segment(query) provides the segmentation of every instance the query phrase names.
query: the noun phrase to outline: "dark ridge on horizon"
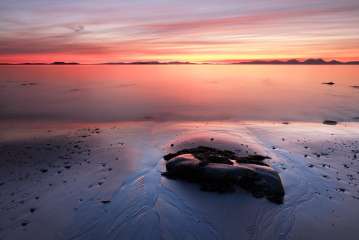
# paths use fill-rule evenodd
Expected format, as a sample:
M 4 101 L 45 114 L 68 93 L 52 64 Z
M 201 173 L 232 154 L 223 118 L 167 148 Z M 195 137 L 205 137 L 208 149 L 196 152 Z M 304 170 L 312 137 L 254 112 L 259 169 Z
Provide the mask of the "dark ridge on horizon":
M 247 61 L 233 62 L 228 64 L 269 64 L 276 65 L 274 64 L 282 65 L 280 64 L 287 65 L 354 65 L 359 64 L 359 61 L 355 61 L 343 62 L 335 60 L 327 61 L 324 60 L 320 58 L 314 59 L 315 58 L 310 58 L 303 61 L 300 61 L 296 59 L 284 60 L 261 60 Z
M 0 63 L 0 65 L 192 65 L 225 65 L 242 65 L 240 64 L 247 65 L 359 65 L 359 61 L 354 61 L 342 62 L 334 59 L 329 61 L 326 61 L 320 58 L 311 58 L 301 61 L 296 59 L 284 60 L 264 60 L 242 61 L 236 61 L 236 60 L 225 62 L 202 62 L 202 63 L 183 61 L 171 61 L 167 62 L 153 61 L 144 61 L 122 62 L 109 62 L 103 63 L 83 64 L 76 62 L 67 62 L 57 61 L 50 63 L 40 63 L 42 62 L 34 63 L 29 62 L 21 63 Z
M 52 62 L 51 65 L 77 65 L 81 63 L 73 62 L 66 62 L 54 61 L 56 62 Z
M 54 61 L 56 62 L 48 63 L 37 62 L 31 63 L 33 62 L 16 63 L 0 63 L 0 65 L 80 65 L 80 63 L 76 62 L 70 62 Z
M 133 64 L 138 65 L 147 65 L 145 64 L 152 65 L 161 64 L 165 65 L 174 64 L 180 65 L 181 64 L 198 64 L 196 63 L 184 61 L 172 61 L 168 62 L 152 61 L 136 61 L 134 62 L 115 62 L 101 63 L 107 65 L 129 65 Z

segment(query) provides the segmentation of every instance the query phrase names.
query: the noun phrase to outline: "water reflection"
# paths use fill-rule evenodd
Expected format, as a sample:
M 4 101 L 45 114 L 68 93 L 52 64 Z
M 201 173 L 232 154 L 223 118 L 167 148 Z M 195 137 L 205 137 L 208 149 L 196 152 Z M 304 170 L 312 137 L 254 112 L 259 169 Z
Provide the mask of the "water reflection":
M 261 120 L 320 121 L 330 119 L 350 121 L 359 116 L 359 90 L 352 87 L 359 84 L 359 66 L 316 66 L 224 65 L 193 65 L 99 66 L 0 66 L 0 120 L 37 120 L 100 122 L 130 120 Z M 320 84 L 329 81 L 336 82 L 333 86 Z

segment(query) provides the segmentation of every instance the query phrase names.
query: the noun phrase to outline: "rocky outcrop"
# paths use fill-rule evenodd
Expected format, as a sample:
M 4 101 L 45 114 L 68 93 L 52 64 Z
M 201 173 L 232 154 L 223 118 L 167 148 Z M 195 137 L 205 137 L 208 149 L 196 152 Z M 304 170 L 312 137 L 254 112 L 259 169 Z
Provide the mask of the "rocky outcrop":
M 269 157 L 258 155 L 251 155 L 244 157 L 237 156 L 234 152 L 226 150 L 218 150 L 218 149 L 201 146 L 196 148 L 186 149 L 164 156 L 167 171 L 163 175 L 170 178 L 181 179 L 193 182 L 199 183 L 203 191 L 231 192 L 235 191 L 238 186 L 251 193 L 256 197 L 265 197 L 269 200 L 278 204 L 283 203 L 284 191 L 281 180 L 277 172 L 263 161 Z

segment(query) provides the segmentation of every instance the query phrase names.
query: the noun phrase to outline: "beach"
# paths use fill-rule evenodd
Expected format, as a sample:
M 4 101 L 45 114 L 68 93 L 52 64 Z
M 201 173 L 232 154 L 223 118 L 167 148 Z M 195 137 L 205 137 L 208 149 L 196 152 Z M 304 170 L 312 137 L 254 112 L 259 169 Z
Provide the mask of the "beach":
M 312 240 L 358 240 L 359 231 L 359 0 L 252 1 L 248 0 L 168 1 L 158 0 L 136 1 L 67 1 L 31 0 L 21 1 L 1 0 L 0 8 L 0 240 Z
M 359 130 L 357 123 L 343 123 L 333 126 L 320 123 L 243 121 L 227 122 L 172 122 L 138 121 L 101 124 L 78 125 L 74 124 L 22 127 L 11 129 L 3 125 L 0 145 L 2 162 L 1 173 L 1 204 L 0 239 L 185 239 L 247 239 L 302 239 L 306 238 L 345 239 L 355 239 L 358 232 L 356 225 L 359 214 L 358 168 Z M 280 174 L 285 190 L 284 203 L 278 205 L 261 198 L 255 198 L 246 191 L 227 193 L 204 192 L 195 184 L 184 181 L 171 180 L 160 175 L 165 170 L 163 156 L 180 148 L 200 145 L 211 146 L 216 148 L 234 150 L 241 146 L 247 146 L 248 150 L 269 156 L 268 162 Z

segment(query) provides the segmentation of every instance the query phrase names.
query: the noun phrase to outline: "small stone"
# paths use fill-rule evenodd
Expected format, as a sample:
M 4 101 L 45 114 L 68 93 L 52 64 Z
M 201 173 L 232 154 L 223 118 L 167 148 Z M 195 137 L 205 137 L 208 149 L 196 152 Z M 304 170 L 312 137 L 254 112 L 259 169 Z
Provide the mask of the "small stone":
M 31 222 L 24 220 L 26 221 L 22 221 L 21 224 L 21 226 L 25 227 L 26 226 Z
M 333 120 L 325 120 L 324 122 L 323 120 L 323 124 L 328 125 L 337 125 L 338 122 Z

